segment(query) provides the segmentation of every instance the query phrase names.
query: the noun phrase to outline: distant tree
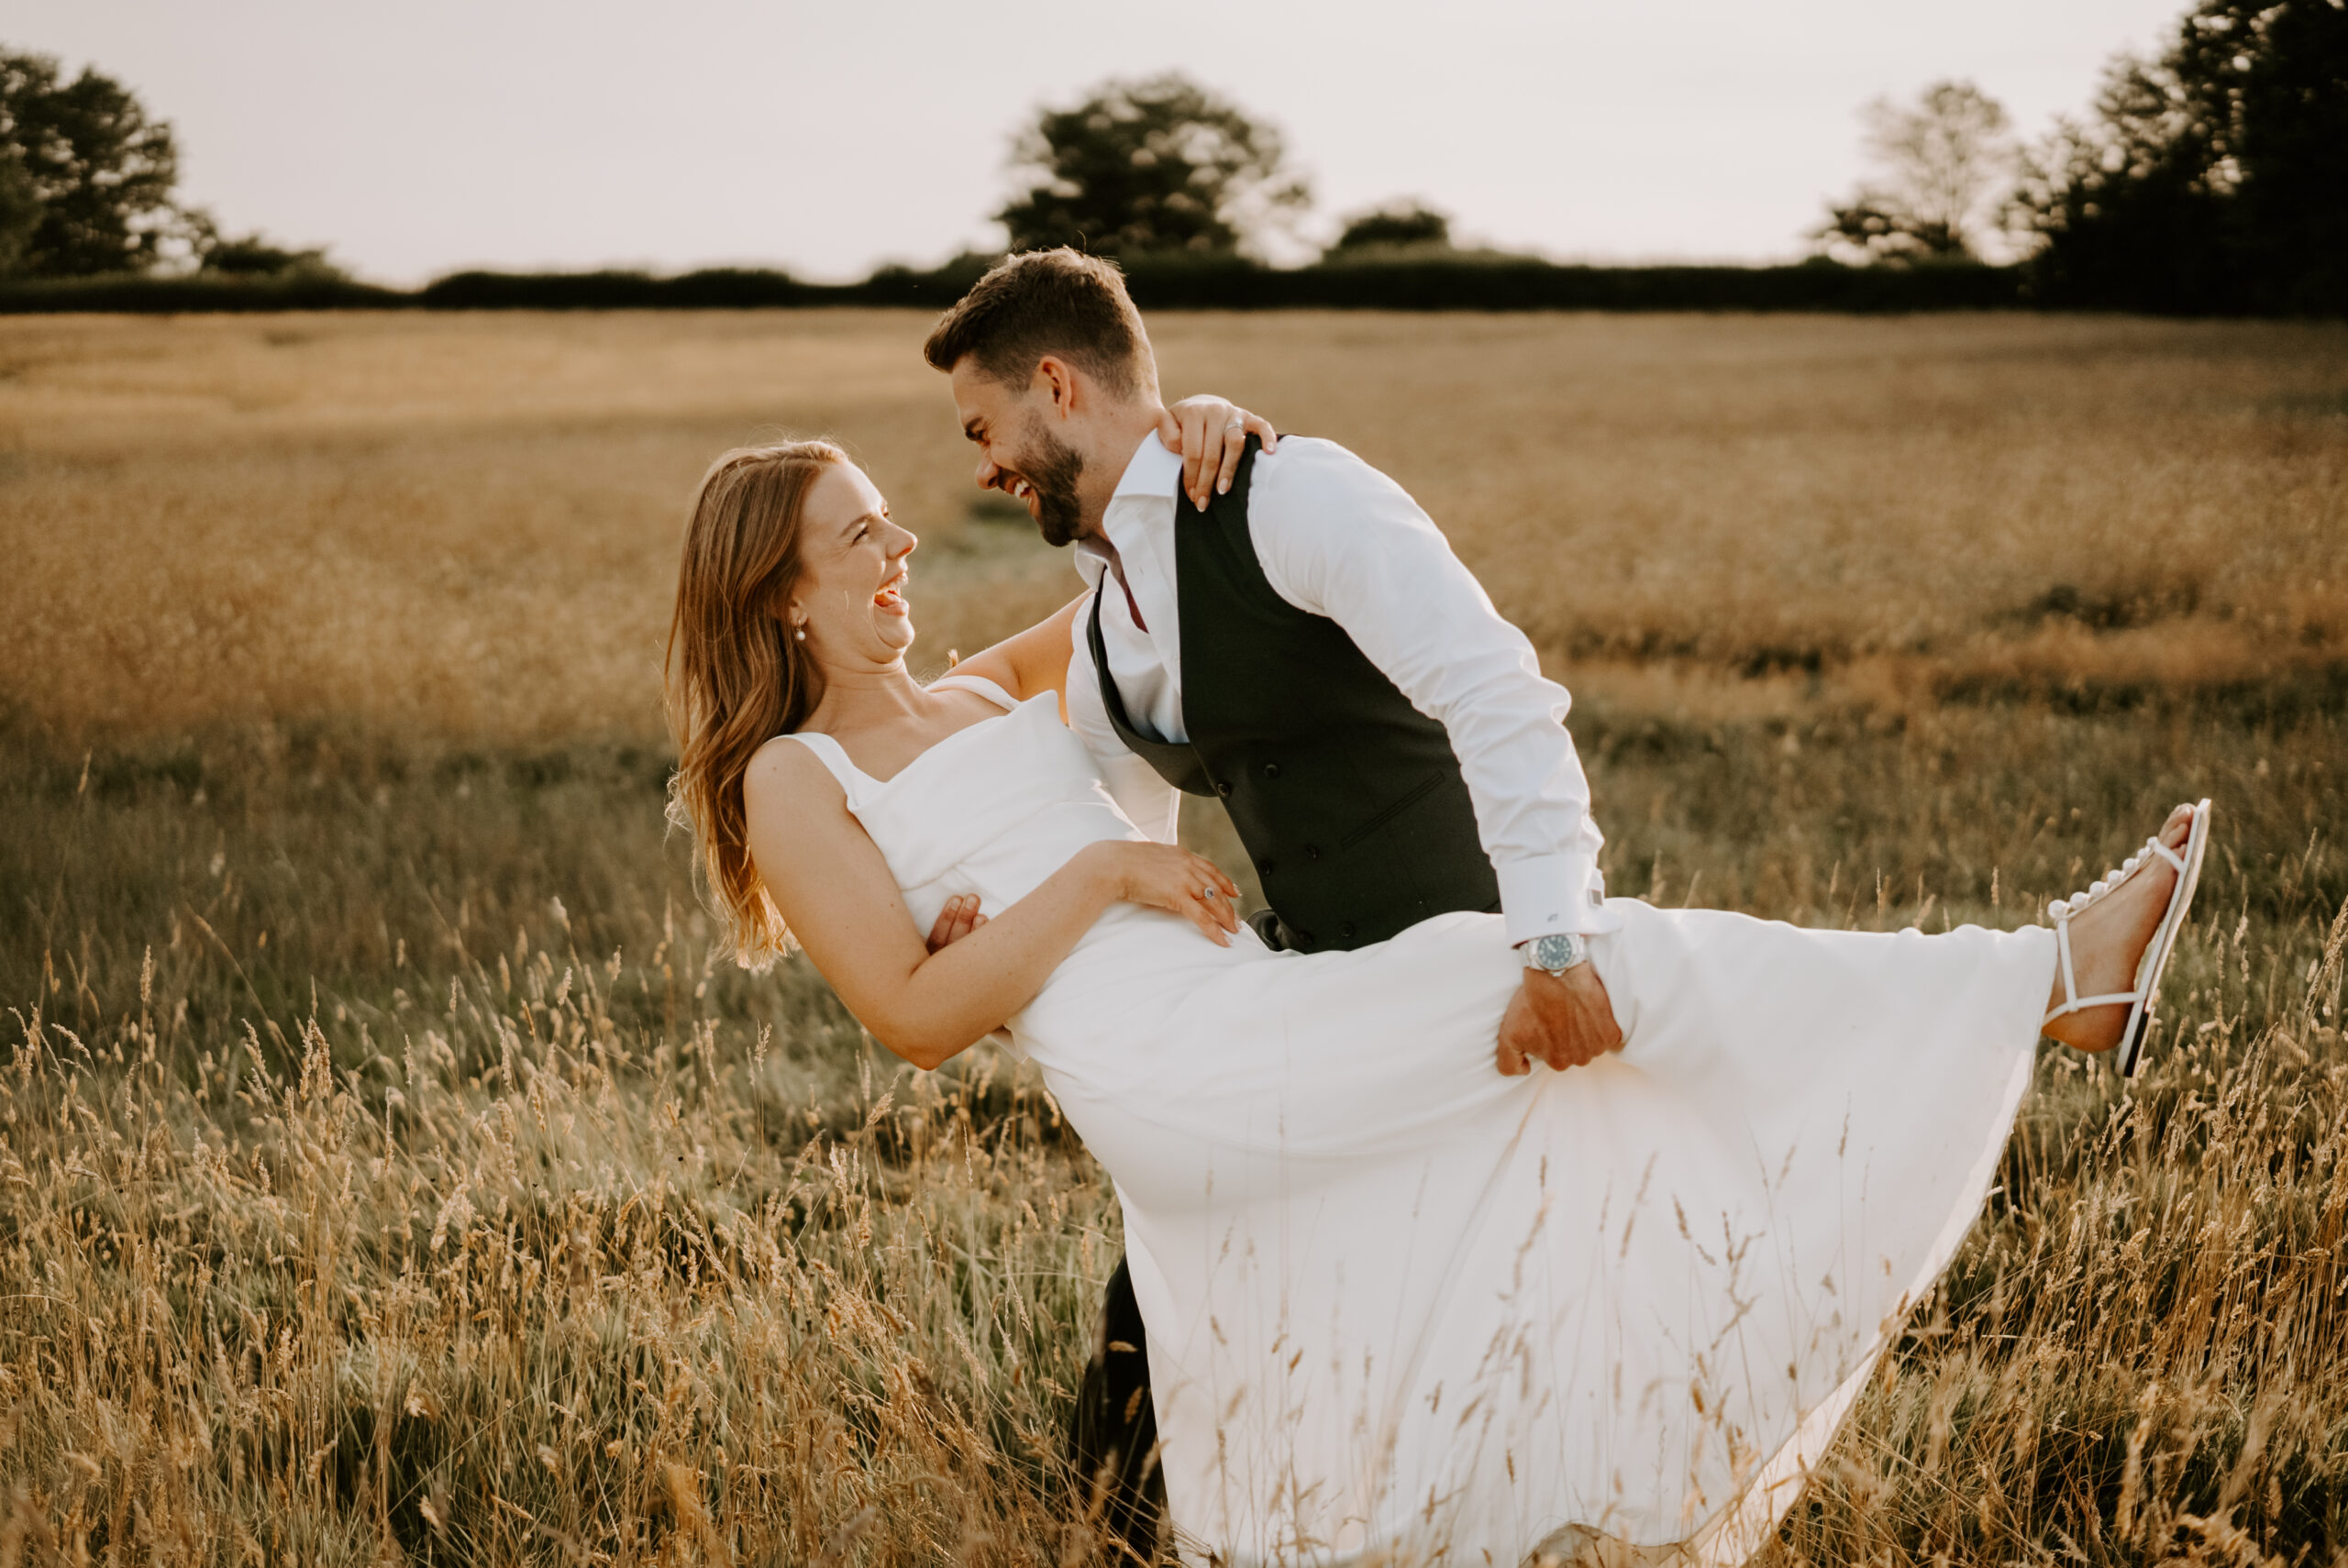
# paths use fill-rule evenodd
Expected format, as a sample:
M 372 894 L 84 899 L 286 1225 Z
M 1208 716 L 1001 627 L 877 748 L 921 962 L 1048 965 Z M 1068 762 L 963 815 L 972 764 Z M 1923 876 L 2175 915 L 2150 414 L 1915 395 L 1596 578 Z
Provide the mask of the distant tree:
M 1408 247 L 1447 248 L 1451 245 L 1449 220 L 1445 215 L 1416 201 L 1404 201 L 1361 212 L 1347 219 L 1337 238 L 1324 254 L 1330 256 Z
M 39 220 L 41 209 L 37 192 L 20 149 L 11 141 L 0 141 L 0 278 L 23 271 L 23 257 Z
M 2008 259 L 2007 217 L 2017 177 L 2017 149 L 2005 109 L 1970 83 L 1951 81 L 1928 86 L 1912 107 L 1901 108 L 1880 97 L 1861 112 L 1867 129 L 1863 142 L 1874 176 L 1843 204 L 1830 205 L 1830 219 L 1816 234 L 1838 258 L 1857 263 Z
M 173 200 L 178 154 L 170 125 L 152 119 L 127 88 L 87 68 L 69 83 L 52 57 L 0 51 L 0 234 L 12 270 L 43 277 L 145 271 L 166 254 L 172 241 L 186 239 L 185 215 Z
M 195 248 L 201 271 L 229 276 L 340 275 L 340 271 L 328 260 L 324 248 L 289 248 L 278 245 L 258 233 L 234 237 L 217 236 L 206 215 L 198 213 L 192 217 L 198 229 Z
M 1177 73 L 1140 81 L 1106 83 L 1075 108 L 1045 111 L 1016 144 L 1015 168 L 1033 182 L 995 215 L 1008 228 L 1012 248 L 1021 250 L 1067 245 L 1103 256 L 1230 252 L 1258 239 L 1310 200 L 1305 182 L 1284 168 L 1284 148 L 1279 131 Z
M 2031 156 L 2022 196 L 2043 246 L 2032 263 L 2033 289 L 2044 302 L 2156 311 L 2348 314 L 2348 8 L 2336 0 L 2204 0 L 2184 17 L 2168 49 L 2156 60 L 2116 59 L 2087 121 L 2066 123 Z

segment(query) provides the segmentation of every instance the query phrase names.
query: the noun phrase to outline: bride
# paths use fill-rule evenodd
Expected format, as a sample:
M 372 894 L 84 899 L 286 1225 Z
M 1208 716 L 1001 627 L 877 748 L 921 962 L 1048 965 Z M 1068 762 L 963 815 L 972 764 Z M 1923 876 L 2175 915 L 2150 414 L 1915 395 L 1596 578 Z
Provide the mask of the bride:
M 802 441 L 729 452 L 706 475 L 686 539 L 667 671 L 680 806 L 741 961 L 761 968 L 797 943 L 876 1040 L 926 1070 L 999 1030 L 1029 1058 L 1116 1187 L 1148 1352 L 1169 1518 L 1187 1558 L 1240 1563 L 1357 1557 L 1512 1565 L 1538 1548 L 1604 1562 L 1741 1563 L 1768 1540 L 1909 1309 L 1950 1260 L 1981 1205 L 2044 1033 L 2090 1052 L 2136 1038 L 2198 877 L 2210 809 L 2180 807 L 2121 872 L 2054 911 L 2053 928 L 1860 934 L 1615 900 L 1591 954 L 1623 1035 L 1620 1052 L 1570 1071 L 1498 1072 L 1495 1036 L 1523 969 L 1496 914 L 1444 914 L 1356 952 L 1274 953 L 1235 917 L 1235 886 L 1204 857 L 1150 841 L 1118 812 L 1061 706 L 1079 602 L 924 687 L 908 674 L 910 534 L 839 447 Z M 1166 433 L 1217 463 L 1228 404 L 1200 399 Z

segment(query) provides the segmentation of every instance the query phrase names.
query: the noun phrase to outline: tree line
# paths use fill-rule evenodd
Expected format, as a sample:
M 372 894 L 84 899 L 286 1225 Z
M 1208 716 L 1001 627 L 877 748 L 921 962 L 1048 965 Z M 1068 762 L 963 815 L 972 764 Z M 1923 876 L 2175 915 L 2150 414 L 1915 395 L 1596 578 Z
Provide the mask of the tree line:
M 1265 265 L 1312 203 L 1309 182 L 1290 167 L 1278 127 L 1176 73 L 1105 83 L 1071 106 L 1046 108 L 1015 142 L 1013 192 L 995 215 L 1014 250 L 1066 244 L 1117 259 L 1162 303 L 1456 304 L 1471 308 L 1544 308 L 1616 300 L 1730 308 L 1904 308 L 1995 304 L 2208 314 L 2348 314 L 2348 0 L 2197 0 L 2155 57 L 2115 59 L 2086 113 L 2024 144 L 2003 108 L 1972 83 L 1937 83 L 1909 105 L 1877 102 L 1864 111 L 1869 178 L 1829 209 L 1816 234 L 1820 265 L 1881 275 L 1872 285 L 1829 283 L 1819 276 L 1746 285 L 1715 273 L 1800 274 L 1808 269 L 1574 269 L 1456 243 L 1446 215 L 1409 197 L 1346 216 L 1314 264 L 1301 269 Z M 127 297 L 102 280 L 160 275 L 203 283 L 260 279 L 271 297 L 385 304 L 395 296 L 342 279 L 320 250 L 223 236 L 207 214 L 179 202 L 174 137 L 122 85 L 89 68 L 69 81 L 50 58 L 0 50 L 0 279 L 91 279 L 73 297 Z M 776 303 L 839 293 L 770 273 L 719 271 L 678 281 L 576 274 L 569 296 L 680 304 L 705 296 Z M 877 299 L 932 293 L 991 258 L 969 255 L 929 272 L 887 268 L 847 292 Z M 419 303 L 506 300 L 516 291 L 468 273 L 421 292 Z M 2007 274 L 1995 283 L 1938 276 L 1967 268 Z M 1650 287 L 1617 276 L 1654 271 Z M 523 293 L 565 291 L 543 278 Z
M 256 236 L 225 237 L 207 212 L 182 202 L 177 193 L 179 149 L 171 125 L 151 116 L 128 88 L 89 67 L 69 81 L 51 57 L 0 49 L 0 277 L 66 278 L 192 270 L 235 275 L 330 271 L 323 249 L 288 249 Z
M 1866 148 L 1876 177 L 1831 210 L 1819 236 L 1842 259 L 1907 266 L 2018 260 L 2038 304 L 2165 313 L 2348 314 L 2348 0 L 2200 0 L 2156 57 L 2115 59 L 2085 116 L 2064 118 L 2035 145 L 2017 141 L 2003 108 L 1968 82 L 1938 83 L 1908 107 L 1879 101 L 1866 108 Z

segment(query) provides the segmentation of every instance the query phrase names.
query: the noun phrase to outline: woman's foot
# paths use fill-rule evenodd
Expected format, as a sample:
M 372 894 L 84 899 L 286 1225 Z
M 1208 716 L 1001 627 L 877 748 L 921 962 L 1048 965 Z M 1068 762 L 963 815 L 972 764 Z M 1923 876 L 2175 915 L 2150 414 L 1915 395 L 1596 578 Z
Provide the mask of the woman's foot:
M 2132 991 L 2143 955 L 2162 924 L 2178 873 L 2165 858 L 2152 855 L 2124 883 L 2070 920 L 2070 942 L 2077 996 L 2088 997 Z M 2086 1052 L 2103 1052 L 2118 1044 L 2130 1015 L 2130 1004 L 2124 1001 L 2089 1008 L 2052 1020 L 2043 1027 L 2046 1036 Z M 2173 852 L 2182 852 L 2191 833 L 2193 808 L 2180 805 L 2167 819 L 2157 836 Z M 2059 969 L 2050 990 L 2049 1011 L 2067 1000 Z

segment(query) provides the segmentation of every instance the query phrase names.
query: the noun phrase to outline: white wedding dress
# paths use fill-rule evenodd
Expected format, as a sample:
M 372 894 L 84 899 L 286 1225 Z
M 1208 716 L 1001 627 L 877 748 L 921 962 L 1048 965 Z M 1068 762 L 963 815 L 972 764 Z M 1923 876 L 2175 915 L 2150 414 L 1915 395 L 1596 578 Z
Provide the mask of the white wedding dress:
M 1576 1070 L 1503 1078 L 1493 1066 L 1497 1025 L 1523 972 L 1496 914 L 1447 914 L 1354 953 L 1273 954 L 1244 931 L 1226 950 L 1175 915 L 1119 904 L 1096 923 L 1009 1029 L 1116 1188 L 1147 1346 L 1170 1520 L 1191 1561 L 1337 1562 L 1360 1554 L 1512 1567 L 1537 1547 L 1639 1545 L 1662 1562 L 1740 1563 L 1768 1539 L 1910 1307 L 1949 1261 L 1982 1203 L 2031 1069 L 2055 956 L 2049 931 L 1847 933 L 1614 900 L 1620 924 L 1591 949 L 1626 1037 L 1621 1053 Z M 1115 809 L 1048 695 L 1020 705 L 979 679 L 947 678 L 1011 709 L 947 737 L 885 783 L 860 774 L 829 736 L 802 734 L 837 778 L 924 930 L 957 893 L 999 914 L 1093 841 L 1143 836 Z

